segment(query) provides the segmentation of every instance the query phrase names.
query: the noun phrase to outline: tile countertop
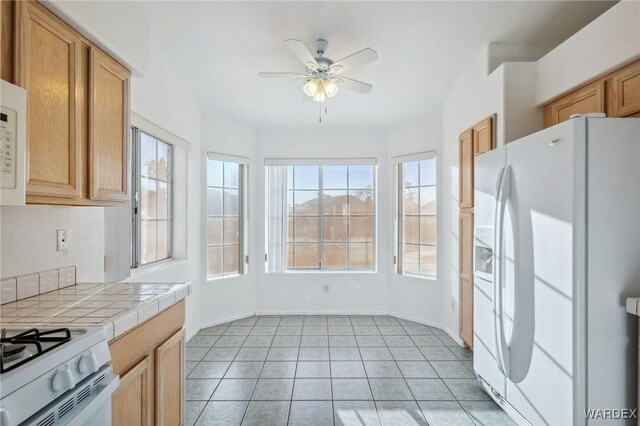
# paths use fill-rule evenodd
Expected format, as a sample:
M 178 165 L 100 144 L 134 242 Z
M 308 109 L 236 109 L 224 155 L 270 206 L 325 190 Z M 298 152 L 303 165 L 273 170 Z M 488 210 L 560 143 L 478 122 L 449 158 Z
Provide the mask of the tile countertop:
M 627 312 L 628 312 L 635 315 L 640 316 L 640 297 L 634 297 L 632 298 L 627 298 L 626 301 L 626 306 Z
M 82 327 L 103 325 L 106 330 L 110 340 L 121 335 L 160 312 L 186 298 L 191 292 L 191 283 L 80 283 L 73 286 L 10 303 L 0 306 L 0 328 L 49 327 Z

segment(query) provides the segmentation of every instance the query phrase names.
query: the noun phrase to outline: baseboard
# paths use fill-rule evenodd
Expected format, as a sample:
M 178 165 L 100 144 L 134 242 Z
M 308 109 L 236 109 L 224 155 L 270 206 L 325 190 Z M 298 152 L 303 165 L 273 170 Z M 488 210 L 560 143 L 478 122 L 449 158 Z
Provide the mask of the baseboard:
M 201 329 L 218 325 L 237 320 L 245 318 L 259 314 L 252 312 L 247 312 L 249 313 L 245 313 L 228 317 L 218 320 L 201 324 L 200 329 Z
M 197 328 L 186 336 L 186 341 L 188 341 L 196 335 L 201 329 L 199 326 L 198 328 Z
M 334 315 L 339 316 L 362 315 L 388 315 L 387 311 L 365 311 L 357 312 L 351 311 L 347 312 L 341 311 L 256 311 L 254 315 Z
M 421 324 L 442 329 L 442 330 L 460 346 L 464 346 L 463 342 L 457 334 L 448 329 L 448 327 L 442 325 L 434 322 L 425 321 L 421 319 L 401 314 L 389 312 L 388 315 L 396 317 L 402 319 L 415 322 Z

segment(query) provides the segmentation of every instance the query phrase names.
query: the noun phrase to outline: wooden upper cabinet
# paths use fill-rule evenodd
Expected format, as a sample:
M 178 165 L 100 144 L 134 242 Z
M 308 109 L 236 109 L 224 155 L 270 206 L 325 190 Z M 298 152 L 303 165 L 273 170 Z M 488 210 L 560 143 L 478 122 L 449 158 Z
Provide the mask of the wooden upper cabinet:
M 483 120 L 472 128 L 473 136 L 474 151 L 475 155 L 481 154 L 489 151 L 494 148 L 493 117 L 488 117 Z
M 117 425 L 140 426 L 149 426 L 153 425 L 153 397 L 154 393 L 153 360 L 153 356 L 147 356 L 126 373 L 120 377 L 120 383 L 118 388 L 112 397 L 112 424 Z
M 181 425 L 184 414 L 184 375 L 185 353 L 185 328 L 182 328 L 155 350 L 156 366 L 155 376 L 156 378 L 156 425 L 167 426 L 177 426 Z
M 79 145 L 80 123 L 78 119 L 80 105 L 76 102 L 80 75 L 80 39 L 45 8 L 34 2 L 21 1 L 13 3 L 17 9 L 16 20 L 16 40 L 17 58 L 15 68 L 16 83 L 27 90 L 27 123 L 28 159 L 26 191 L 28 195 L 47 195 L 66 198 L 77 198 L 81 196 L 80 150 Z
M 544 126 L 548 127 L 567 120 L 574 114 L 597 113 L 605 113 L 605 90 L 603 81 L 597 81 L 551 103 L 544 108 Z
M 608 105 L 609 112 L 608 115 L 612 117 L 621 117 L 630 116 L 636 113 L 640 112 L 640 60 L 620 70 L 613 73 L 611 77 L 607 82 L 609 88 L 608 93 L 609 100 Z
M 129 71 L 105 54 L 96 49 L 92 49 L 90 63 L 90 121 L 89 160 L 90 198 L 94 200 L 115 201 L 128 201 L 128 153 L 129 117 Z
M 475 153 L 473 141 L 473 132 L 471 128 L 461 134 L 459 140 L 459 204 L 460 208 L 466 208 L 473 207 L 474 187 L 474 161 Z

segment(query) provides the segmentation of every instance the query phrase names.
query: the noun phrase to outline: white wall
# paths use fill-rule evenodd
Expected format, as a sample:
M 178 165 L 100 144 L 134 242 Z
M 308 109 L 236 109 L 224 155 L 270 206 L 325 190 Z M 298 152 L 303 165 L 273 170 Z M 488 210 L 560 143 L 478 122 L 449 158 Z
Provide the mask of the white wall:
M 72 265 L 77 265 L 77 280 L 82 281 L 101 281 L 103 277 L 104 219 L 104 208 L 98 207 L 29 206 L 19 207 L 5 207 L 0 207 L 0 274 L 3 278 Z M 57 252 L 57 229 L 68 229 L 69 249 L 65 252 Z
M 379 163 L 378 171 L 377 212 L 377 240 L 378 259 L 377 272 L 322 273 L 306 272 L 279 274 L 265 274 L 263 263 L 256 267 L 256 311 L 262 313 L 358 313 L 387 312 L 388 307 L 387 298 L 388 277 L 391 269 L 392 240 L 392 204 L 390 188 L 386 183 L 392 177 L 386 158 L 386 138 L 384 133 L 334 132 L 326 130 L 319 123 L 316 128 L 310 128 L 306 131 L 293 132 L 263 131 L 258 134 L 253 183 L 252 203 L 263 218 L 265 207 L 264 158 L 377 158 Z M 252 256 L 257 259 L 264 258 L 265 248 L 265 228 L 263 219 L 253 229 Z M 329 285 L 329 294 L 323 293 L 323 285 Z
M 542 105 L 563 93 L 569 91 L 594 78 L 604 74 L 640 57 L 640 2 L 636 0 L 625 0 L 618 3 L 539 60 L 537 64 L 536 105 Z
M 395 266 L 390 270 L 388 280 L 388 310 L 391 314 L 437 326 L 442 326 L 442 300 L 447 289 L 445 257 L 441 255 L 441 243 L 446 237 L 445 229 L 442 225 L 444 218 L 444 203 L 447 199 L 445 188 L 442 184 L 444 177 L 442 150 L 443 146 L 442 131 L 442 116 L 438 113 L 415 119 L 391 129 L 387 132 L 387 161 L 391 163 L 394 157 L 404 155 L 428 151 L 436 151 L 437 176 L 437 220 L 438 224 L 437 235 L 437 279 L 429 279 L 406 276 L 402 276 L 395 273 Z M 391 175 L 385 184 L 388 188 L 389 193 L 394 194 L 395 179 Z M 456 332 L 448 330 L 455 337 Z
M 256 133 L 254 129 L 225 118 L 224 114 L 217 111 L 207 111 L 203 134 L 203 145 L 201 149 L 201 161 L 202 167 L 201 178 L 203 183 L 200 193 L 202 200 L 206 200 L 206 152 L 213 152 L 251 158 L 249 166 L 249 201 L 248 206 L 249 234 L 250 259 L 249 270 L 247 274 L 240 276 L 221 279 L 206 280 L 206 250 L 204 238 L 199 249 L 204 261 L 201 273 L 202 286 L 201 295 L 201 322 L 203 327 L 254 314 L 255 308 L 255 290 L 257 271 L 262 265 L 260 261 L 264 255 L 255 255 L 253 250 L 259 242 L 256 237 L 263 213 L 256 204 L 252 196 L 257 190 L 256 182 L 259 182 L 259 168 L 255 164 L 256 144 Z M 202 229 L 203 239 L 206 234 L 206 202 L 200 207 L 202 219 L 198 222 Z

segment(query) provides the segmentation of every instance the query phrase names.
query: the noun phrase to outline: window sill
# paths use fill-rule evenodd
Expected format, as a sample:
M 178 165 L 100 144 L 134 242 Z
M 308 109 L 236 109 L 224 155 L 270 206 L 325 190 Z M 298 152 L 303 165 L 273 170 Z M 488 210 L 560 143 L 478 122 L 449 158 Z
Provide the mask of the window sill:
M 228 279 L 238 278 L 243 276 L 247 274 L 243 273 L 243 274 L 238 273 L 238 274 L 227 275 L 214 277 L 209 277 L 205 280 L 209 283 L 209 282 L 213 282 L 220 281 Z
M 319 270 L 315 270 L 311 269 L 309 270 L 286 270 L 281 274 L 287 274 L 294 275 L 299 274 L 303 275 L 310 274 L 376 274 L 379 272 L 376 270 Z
M 144 265 L 130 270 L 130 279 L 138 279 L 148 274 L 153 273 L 180 266 L 184 264 L 186 265 L 187 260 L 183 259 L 170 258 Z
M 424 276 L 415 274 L 411 274 L 407 273 L 401 274 L 396 273 L 397 276 L 402 277 L 407 277 L 420 280 L 428 281 L 437 282 L 437 276 L 433 277 L 434 276 Z

